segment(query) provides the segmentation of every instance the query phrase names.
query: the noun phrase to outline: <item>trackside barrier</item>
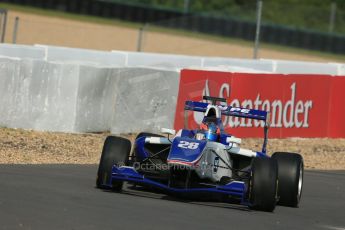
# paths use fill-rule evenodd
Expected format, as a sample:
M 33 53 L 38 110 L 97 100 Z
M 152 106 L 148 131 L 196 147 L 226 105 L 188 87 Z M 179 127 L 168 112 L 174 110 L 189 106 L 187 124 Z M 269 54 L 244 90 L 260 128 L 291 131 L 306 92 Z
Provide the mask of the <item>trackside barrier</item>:
M 221 93 L 232 100 L 237 90 L 241 90 L 235 105 L 245 103 L 261 106 L 272 110 L 276 119 L 270 134 L 277 137 L 318 135 L 336 137 L 343 136 L 344 127 L 340 117 L 344 114 L 343 77 L 330 77 L 329 75 L 345 75 L 345 65 L 340 63 L 305 63 L 274 60 L 252 60 L 228 58 L 193 57 L 182 55 L 171 55 L 117 51 L 109 52 L 40 45 L 30 46 L 6 44 L 0 44 L 0 126 L 40 130 L 70 132 L 95 132 L 110 131 L 116 133 L 149 131 L 156 132 L 162 127 L 173 127 L 177 100 L 178 92 L 186 91 L 185 85 L 179 85 L 181 68 L 203 69 L 209 71 L 196 71 L 195 78 L 200 80 L 194 94 L 193 87 L 195 82 L 191 82 L 191 89 L 187 88 L 189 99 L 201 96 L 200 88 L 216 96 Z M 256 135 L 255 127 L 242 127 L 245 123 L 229 120 L 229 124 L 240 126 L 238 130 L 253 128 L 252 136 Z M 214 70 L 224 72 L 218 83 L 214 86 Z M 331 104 L 327 99 L 322 111 L 318 106 L 320 98 L 331 98 Z M 288 73 L 302 73 L 305 75 L 291 75 L 271 74 L 277 71 Z M 316 76 L 303 73 L 317 73 L 319 70 L 328 75 Z M 325 122 L 329 122 L 329 128 L 321 128 Z M 321 124 L 315 129 L 317 121 Z M 185 70 L 180 79 L 184 79 Z M 235 72 L 228 78 L 229 72 Z M 300 130 L 311 130 L 304 133 Z M 316 120 L 320 116 L 324 120 Z M 294 117 L 290 118 L 291 113 Z
M 110 124 L 113 108 L 114 81 L 118 75 L 118 69 L 109 69 L 78 65 L 69 64 L 49 63 L 41 60 L 17 60 L 0 58 L 0 126 L 39 130 L 69 132 L 97 132 L 110 130 Z
M 269 132 L 269 136 L 275 138 L 298 137 L 330 137 L 334 138 L 345 137 L 345 120 L 343 117 L 345 113 L 345 76 L 333 77 L 329 75 L 305 75 L 291 74 L 287 75 L 277 74 L 255 74 L 189 70 L 183 70 L 181 74 L 179 92 L 175 118 L 175 129 L 181 129 L 184 125 L 184 101 L 189 100 L 201 101 L 203 95 L 225 97 L 231 106 L 266 110 L 271 112 L 271 128 Z M 262 137 L 263 133 L 262 129 L 264 124 L 260 121 L 255 121 L 250 119 L 246 120 L 241 118 L 227 117 L 223 121 L 224 129 L 236 136 L 243 137 Z M 188 126 L 191 128 L 197 128 L 201 121 L 202 116 L 199 112 L 189 113 L 188 120 Z
M 211 67 L 213 68 L 221 66 L 227 66 L 241 68 L 250 69 L 255 71 L 264 72 L 270 72 L 270 73 L 274 72 L 275 68 L 275 63 L 271 60 L 259 60 L 249 59 L 229 58 L 204 58 L 203 65 L 203 67 Z
M 124 67 L 126 63 L 127 53 L 117 53 L 101 51 L 73 48 L 59 47 L 43 45 L 34 45 L 38 48 L 43 48 L 45 51 L 45 60 L 48 61 L 55 62 L 72 63 L 105 67 Z
M 78 66 L 73 65 L 49 63 L 39 60 L 19 60 L 0 58 L 0 126 L 38 130 L 61 131 L 74 131 L 74 123 L 76 115 L 75 106 L 76 106 L 79 72 Z
M 4 44 L 0 44 L 0 56 L 5 57 L 19 58 L 30 59 L 38 59 L 43 60 L 45 57 L 45 49 L 42 47 L 37 47 L 26 45 L 22 45 Z
M 309 62 L 261 59 L 257 60 L 249 59 L 193 56 L 165 54 L 139 52 L 115 51 L 101 51 L 42 45 L 28 46 L 30 45 L 0 44 L 0 56 L 5 57 L 46 60 L 46 61 L 73 64 L 79 64 L 103 67 L 155 67 L 170 70 L 179 70 L 185 68 L 202 69 L 206 68 L 227 69 L 227 71 L 254 72 L 280 73 L 285 74 L 312 74 L 345 75 L 345 63 L 325 63 Z
M 47 62 L 43 60 L 0 58 L 0 127 L 20 128 L 49 131 L 72 132 L 99 132 L 111 130 L 115 133 L 136 132 L 143 130 L 150 131 L 158 131 L 160 127 L 167 126 L 172 127 L 177 98 L 179 72 L 145 68 L 103 68 L 85 65 Z
M 128 60 L 126 64 L 131 67 L 154 67 L 172 70 L 177 69 L 192 67 L 197 68 L 202 67 L 202 63 L 203 59 L 200 57 L 195 57 L 183 55 L 168 55 L 152 53 L 132 52 L 127 53 Z
M 345 74 L 339 69 L 341 65 L 337 63 L 315 63 L 311 62 L 295 61 L 275 60 L 271 60 L 273 63 L 273 68 L 272 72 L 275 73 L 289 74 L 293 73 L 304 74 L 319 74 L 336 75 L 340 75 Z M 345 64 L 341 66 L 345 67 Z
M 145 131 L 152 132 L 160 131 L 161 128 L 166 127 L 173 127 L 178 90 L 179 82 L 179 71 L 171 71 L 158 69 L 138 68 L 129 68 L 127 69 L 121 69 L 116 87 L 115 109 L 112 117 L 111 132 L 116 134 L 132 132 L 132 133 Z

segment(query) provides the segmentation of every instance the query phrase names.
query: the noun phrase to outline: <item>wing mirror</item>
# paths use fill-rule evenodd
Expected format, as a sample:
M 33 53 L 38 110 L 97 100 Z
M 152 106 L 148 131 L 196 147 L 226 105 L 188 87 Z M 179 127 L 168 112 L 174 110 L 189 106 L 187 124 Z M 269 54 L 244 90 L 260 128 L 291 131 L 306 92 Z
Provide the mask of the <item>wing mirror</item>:
M 174 135 L 176 134 L 176 131 L 174 129 L 162 128 L 161 131 L 161 133 L 165 134 Z

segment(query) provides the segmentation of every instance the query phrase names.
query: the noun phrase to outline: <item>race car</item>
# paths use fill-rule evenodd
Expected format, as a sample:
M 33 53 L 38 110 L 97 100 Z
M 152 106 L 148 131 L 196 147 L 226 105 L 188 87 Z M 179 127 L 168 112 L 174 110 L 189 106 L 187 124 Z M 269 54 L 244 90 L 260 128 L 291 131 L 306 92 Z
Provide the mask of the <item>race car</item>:
M 302 194 L 304 166 L 302 156 L 296 153 L 276 152 L 270 157 L 265 153 L 268 139 L 269 117 L 269 112 L 251 109 L 228 106 L 224 98 L 220 98 L 204 96 L 203 100 L 211 103 L 192 101 L 185 101 L 185 112 L 194 111 L 203 113 L 203 119 L 199 128 L 195 129 L 184 128 L 175 133 L 175 130 L 167 129 L 162 129 L 163 135 L 148 133 L 141 133 L 136 137 L 132 149 L 130 140 L 115 136 L 108 136 L 105 141 L 98 169 L 96 184 L 98 188 L 121 192 L 124 182 L 156 189 L 170 195 L 185 195 L 200 196 L 206 198 L 217 195 L 226 201 L 235 202 L 247 206 L 252 209 L 272 212 L 277 204 L 287 206 L 298 207 Z M 242 139 L 225 132 L 222 121 L 222 116 L 232 116 L 247 119 L 254 119 L 264 122 L 264 138 L 261 151 L 257 151 L 241 148 Z

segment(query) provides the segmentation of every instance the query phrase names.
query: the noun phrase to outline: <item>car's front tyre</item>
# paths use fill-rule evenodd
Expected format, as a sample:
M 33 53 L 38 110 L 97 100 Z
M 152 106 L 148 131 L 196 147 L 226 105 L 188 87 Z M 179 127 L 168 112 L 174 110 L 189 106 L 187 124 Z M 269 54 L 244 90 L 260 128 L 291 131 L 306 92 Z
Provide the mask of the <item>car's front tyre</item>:
M 278 177 L 278 168 L 277 163 L 275 159 L 267 158 L 254 158 L 252 164 L 252 174 L 250 182 L 250 190 L 249 199 L 251 204 L 251 208 L 256 210 L 272 212 L 275 208 L 277 199 Z
M 97 174 L 96 185 L 97 188 L 107 189 L 110 188 L 115 191 L 121 191 L 123 185 L 123 181 L 112 181 L 112 184 L 110 184 L 112 172 L 113 165 L 127 165 L 128 160 L 131 148 L 131 142 L 124 138 L 112 136 L 108 136 L 105 141 L 104 144 L 100 161 Z

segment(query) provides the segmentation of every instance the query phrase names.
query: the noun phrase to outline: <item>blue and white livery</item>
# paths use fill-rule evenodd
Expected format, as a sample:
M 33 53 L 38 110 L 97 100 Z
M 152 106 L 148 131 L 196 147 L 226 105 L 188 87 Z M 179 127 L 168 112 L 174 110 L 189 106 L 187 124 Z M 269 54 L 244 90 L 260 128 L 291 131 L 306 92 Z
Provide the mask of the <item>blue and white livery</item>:
M 196 111 L 205 113 L 200 128 L 193 130 L 186 129 L 179 130 L 176 135 L 174 130 L 162 129 L 162 134 L 141 133 L 137 136 L 131 151 L 131 144 L 128 140 L 118 137 L 108 137 L 104 145 L 96 183 L 99 188 L 110 189 L 117 191 L 121 190 L 123 182 L 129 182 L 137 185 L 153 187 L 172 195 L 176 194 L 208 196 L 218 194 L 227 200 L 231 200 L 255 209 L 266 211 L 273 211 L 277 203 L 289 206 L 298 206 L 302 191 L 303 177 L 303 159 L 299 154 L 289 153 L 275 153 L 272 157 L 266 156 L 267 137 L 269 122 L 269 112 L 244 108 L 238 108 L 225 105 L 225 98 L 203 97 L 212 103 L 185 101 L 185 111 Z M 264 140 L 261 150 L 255 151 L 241 147 L 242 142 L 241 138 L 235 137 L 225 132 L 222 123 L 222 116 L 233 116 L 264 121 Z M 287 177 L 288 171 L 294 179 Z M 287 189 L 287 192 L 279 188 Z

